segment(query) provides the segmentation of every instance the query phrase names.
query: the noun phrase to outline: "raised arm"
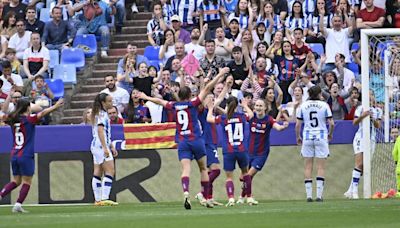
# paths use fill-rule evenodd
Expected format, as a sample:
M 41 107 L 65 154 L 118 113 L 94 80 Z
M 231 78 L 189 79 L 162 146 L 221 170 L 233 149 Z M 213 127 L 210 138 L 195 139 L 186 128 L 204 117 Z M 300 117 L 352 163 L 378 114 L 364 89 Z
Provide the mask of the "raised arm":
M 225 67 L 221 69 L 220 67 L 219 72 L 216 77 L 206 85 L 204 89 L 201 90 L 198 96 L 201 101 L 203 101 L 206 96 L 217 83 L 225 74 L 229 73 L 230 69 L 228 67 Z
M 289 123 L 286 121 L 284 121 L 282 125 L 278 123 L 274 123 L 272 127 L 276 130 L 278 131 L 282 131 L 286 129 L 287 127 L 288 129 Z
M 240 103 L 241 103 L 241 105 L 243 108 L 249 119 L 252 119 L 254 117 L 254 113 L 253 112 L 249 107 L 247 102 L 249 102 L 245 99 L 242 99 Z
M 209 102 L 207 105 L 208 110 L 207 115 L 207 119 L 206 117 L 207 122 L 211 123 L 215 123 L 215 118 L 213 114 L 214 104 L 213 106 L 212 102 Z
M 162 105 L 164 108 L 167 104 L 169 102 L 162 99 L 153 97 L 151 97 L 147 96 L 145 93 L 141 92 L 140 91 L 139 96 L 140 98 L 146 100 L 150 101 L 157 104 Z
M 321 33 L 325 38 L 327 35 L 327 31 L 325 27 L 324 20 L 325 10 L 326 9 L 323 8 L 319 9 L 319 14 L 320 12 L 319 17 L 320 17 L 319 28 L 321 32 Z
M 40 119 L 45 116 L 49 114 L 57 109 L 62 106 L 63 106 L 64 102 L 64 101 L 62 98 L 58 100 L 54 105 L 50 107 L 45 109 L 37 114 L 37 118 Z

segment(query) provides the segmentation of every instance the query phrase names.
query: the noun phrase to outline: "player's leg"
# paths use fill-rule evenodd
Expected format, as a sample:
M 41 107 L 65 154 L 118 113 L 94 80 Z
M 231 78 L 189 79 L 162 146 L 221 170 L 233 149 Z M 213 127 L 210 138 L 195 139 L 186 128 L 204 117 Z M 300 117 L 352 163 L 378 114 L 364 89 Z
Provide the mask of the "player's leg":
M 358 192 L 359 181 L 362 175 L 363 169 L 363 153 L 358 153 L 356 154 L 355 155 L 355 167 L 352 173 L 352 199 L 359 199 Z
M 357 194 L 355 194 L 355 197 L 358 198 L 358 193 L 358 186 L 359 180 L 362 174 L 362 166 L 360 170 L 359 165 L 360 165 L 359 161 L 360 157 L 361 157 L 361 167 L 362 165 L 362 153 L 361 138 L 356 135 L 353 141 L 353 146 L 354 154 L 355 164 L 354 168 L 352 172 L 352 176 L 348 190 L 344 193 L 344 197 L 351 199 L 353 198 L 353 192 L 354 190 Z M 353 191 L 353 188 L 353 186 L 357 186 L 356 187 Z
M 103 172 L 102 165 L 101 165 L 104 161 L 104 153 L 102 149 L 100 148 L 95 147 L 91 147 L 91 151 L 93 158 L 93 164 L 94 164 L 93 168 L 92 187 L 93 193 L 95 200 L 95 205 L 98 206 L 103 206 L 103 203 L 101 202 L 102 194 L 102 178 Z
M 235 205 L 234 194 L 233 172 L 235 168 L 236 162 L 236 160 L 234 154 L 230 153 L 227 153 L 223 155 L 223 166 L 226 176 L 226 184 L 225 182 L 226 191 L 228 198 L 228 203 L 225 205 L 228 206 L 233 206 Z
M 397 190 L 396 197 L 398 197 L 399 199 L 400 195 L 400 163 L 397 163 L 396 169 L 397 185 Z
M 256 205 L 259 203 L 253 199 L 252 194 L 252 178 L 249 174 L 249 157 L 247 153 L 236 153 L 237 157 L 237 161 L 239 166 L 241 170 L 241 173 L 243 177 L 244 188 L 246 195 L 247 199 L 247 203 L 250 205 Z
M 304 181 L 306 193 L 307 202 L 312 202 L 312 174 L 313 169 L 314 153 L 314 149 L 313 142 L 309 140 L 304 140 L 302 145 L 301 154 L 303 156 L 304 160 Z
M 203 206 L 212 207 L 214 206 L 211 202 L 209 195 L 209 184 L 210 186 L 209 177 L 207 171 L 207 162 L 206 149 L 204 141 L 202 139 L 198 140 L 197 140 L 190 143 L 190 147 L 194 157 L 196 160 L 199 168 L 200 174 L 201 186 L 201 190 L 206 201 L 204 203 L 203 201 Z
M 110 155 L 101 165 L 104 172 L 104 176 L 102 182 L 102 194 L 101 198 L 103 203 L 104 204 L 108 206 L 114 206 L 119 204 L 109 199 L 113 181 L 115 173 L 114 161 L 112 156 Z
M 12 210 L 12 212 L 16 212 L 21 213 L 28 212 L 22 208 L 22 205 L 26 198 L 29 192 L 32 181 L 33 176 L 23 176 L 21 177 L 22 181 L 22 185 L 19 194 L 19 196 Z
M 0 192 L 0 200 L 6 196 L 13 190 L 21 184 L 21 173 L 17 159 L 18 158 L 12 158 L 11 160 L 11 164 L 13 175 L 13 180 L 5 185 Z
M 316 179 L 317 191 L 316 190 L 317 196 L 316 201 L 318 202 L 322 202 L 323 200 L 323 196 L 325 177 L 325 168 L 326 160 L 329 155 L 329 147 L 328 140 L 326 139 L 320 139 L 316 141 L 315 142 L 315 154 L 317 166 L 317 175 Z
M 191 209 L 191 206 L 189 196 L 189 183 L 190 183 L 189 179 L 191 168 L 191 159 L 186 158 L 182 158 L 181 160 L 180 158 L 181 167 L 182 171 L 181 176 L 181 183 L 183 191 L 184 197 L 184 205 L 185 209 Z
M 208 192 L 209 197 L 213 202 L 216 205 L 223 205 L 220 203 L 216 202 L 213 198 L 213 183 L 220 174 L 220 170 L 217 147 L 218 146 L 214 145 L 206 144 L 207 162 L 209 181 L 209 194 Z

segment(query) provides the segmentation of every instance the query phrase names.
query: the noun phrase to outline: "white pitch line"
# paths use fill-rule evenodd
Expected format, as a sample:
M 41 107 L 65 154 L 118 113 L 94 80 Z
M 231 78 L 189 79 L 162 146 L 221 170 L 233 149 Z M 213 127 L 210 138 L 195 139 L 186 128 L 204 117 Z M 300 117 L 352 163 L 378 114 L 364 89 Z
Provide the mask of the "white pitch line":
M 88 206 L 95 205 L 92 203 L 72 203 L 70 204 L 23 204 L 23 206 L 34 207 L 42 207 L 51 206 L 55 207 L 72 206 Z M 0 207 L 11 207 L 15 205 L 11 204 L 9 205 L 0 205 Z

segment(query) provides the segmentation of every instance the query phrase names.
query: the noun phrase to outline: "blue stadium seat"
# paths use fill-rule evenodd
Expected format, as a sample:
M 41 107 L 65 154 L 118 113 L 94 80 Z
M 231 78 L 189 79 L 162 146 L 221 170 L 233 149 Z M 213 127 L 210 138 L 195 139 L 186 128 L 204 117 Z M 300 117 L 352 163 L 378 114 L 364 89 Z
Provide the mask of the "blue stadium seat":
M 317 53 L 320 57 L 323 53 L 324 55 L 324 48 L 322 44 L 320 43 L 310 43 L 309 45 L 312 51 Z
M 351 51 L 354 51 L 352 50 L 357 51 L 360 49 L 359 43 L 355 42 L 356 43 L 352 43 L 351 47 Z
M 149 62 L 150 66 L 154 66 L 157 70 L 158 72 L 160 69 L 160 64 L 159 66 L 160 62 L 159 60 L 149 60 Z
M 56 66 L 60 64 L 59 59 L 60 59 L 59 52 L 58 50 L 49 50 L 50 60 L 49 64 L 49 68 L 52 69 Z
M 356 78 L 358 78 L 359 74 L 360 74 L 359 72 L 359 68 L 358 64 L 354 63 L 355 62 L 352 62 L 348 63 L 348 64 L 347 68 L 353 72 Z
M 53 74 L 53 79 L 60 79 L 65 83 L 76 84 L 77 80 L 76 75 L 76 69 L 74 65 L 70 64 L 62 64 L 64 65 L 59 65 L 55 66 Z
M 64 84 L 62 80 L 60 79 L 45 79 L 45 83 L 46 82 L 53 93 L 54 95 L 54 99 L 52 100 L 57 100 L 63 97 L 64 95 Z
M 85 58 L 83 50 L 79 48 L 65 48 L 67 49 L 63 49 L 61 55 L 61 59 L 60 64 L 74 64 L 78 71 L 82 69 L 85 65 Z
M 40 11 L 40 21 L 41 21 L 45 23 L 46 23 L 52 20 L 51 16 L 50 15 L 50 9 L 48 8 L 42 8 Z
M 79 35 L 76 35 L 73 43 L 73 47 L 76 48 L 82 48 L 84 51 L 85 57 L 89 57 L 88 58 L 92 57 L 96 54 L 97 50 L 97 43 L 95 35 L 91 34 L 83 34 Z
M 147 57 L 148 60 L 155 60 L 159 61 L 159 53 L 160 47 L 147 46 L 144 51 L 144 56 Z

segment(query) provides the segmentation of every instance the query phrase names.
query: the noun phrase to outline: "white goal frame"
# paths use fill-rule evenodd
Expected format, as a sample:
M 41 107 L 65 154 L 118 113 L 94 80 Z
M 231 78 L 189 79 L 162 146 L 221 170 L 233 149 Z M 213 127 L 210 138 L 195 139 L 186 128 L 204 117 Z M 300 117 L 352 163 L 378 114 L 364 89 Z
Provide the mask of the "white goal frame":
M 362 29 L 360 38 L 361 56 L 361 66 L 362 100 L 362 104 L 363 110 L 369 110 L 370 105 L 369 102 L 369 80 L 370 64 L 369 55 L 370 57 L 369 48 L 369 36 L 400 36 L 400 29 L 395 29 L 391 28 L 389 29 Z M 371 138 L 370 133 L 370 116 L 368 116 L 362 121 L 363 132 L 363 136 L 361 140 L 364 149 L 363 154 L 363 174 L 364 178 L 363 187 L 363 192 L 364 198 L 371 198 L 372 179 L 371 172 L 371 161 L 372 157 L 370 149 L 371 147 L 370 142 Z M 389 107 L 389 98 L 388 89 L 385 89 L 385 106 L 384 110 L 385 116 L 383 117 L 384 122 L 385 142 L 388 142 L 389 132 L 389 113 L 388 115 Z M 388 76 L 389 56 L 389 51 L 385 51 L 384 55 L 385 69 L 385 88 L 387 85 L 386 80 Z

